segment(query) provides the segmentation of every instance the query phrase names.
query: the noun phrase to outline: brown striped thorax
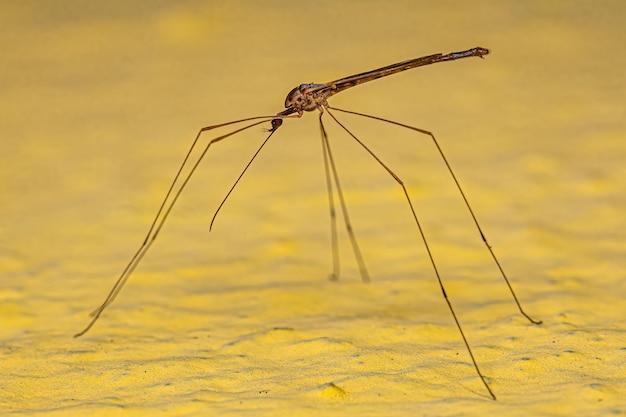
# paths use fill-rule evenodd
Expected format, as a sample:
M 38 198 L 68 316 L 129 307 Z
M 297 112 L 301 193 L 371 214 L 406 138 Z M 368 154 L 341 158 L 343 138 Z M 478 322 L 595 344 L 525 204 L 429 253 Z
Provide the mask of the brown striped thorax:
M 376 69 L 322 84 L 309 83 L 300 85 L 290 91 L 285 100 L 285 110 L 277 113 L 276 117 L 282 117 L 297 113 L 299 118 L 306 111 L 320 110 L 322 113 L 328 105 L 327 98 L 344 90 L 369 81 L 395 74 L 402 71 L 430 64 L 474 56 L 481 58 L 489 53 L 488 48 L 476 47 L 465 51 L 446 54 L 436 54 L 408 60 Z

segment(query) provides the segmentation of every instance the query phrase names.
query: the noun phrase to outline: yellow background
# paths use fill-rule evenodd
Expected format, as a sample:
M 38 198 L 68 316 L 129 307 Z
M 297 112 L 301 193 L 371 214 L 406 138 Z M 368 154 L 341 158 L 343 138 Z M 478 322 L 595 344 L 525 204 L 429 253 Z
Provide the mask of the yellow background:
M 211 2 L 191 1 L 3 2 L 0 11 L 0 414 L 18 415 L 408 415 L 604 415 L 626 413 L 626 339 L 624 323 L 624 213 L 626 208 L 625 9 L 623 1 L 511 1 Z M 258 127 L 213 147 L 154 245 L 121 294 L 87 336 L 73 340 L 140 243 L 194 135 L 201 126 L 280 111 L 287 91 L 302 82 L 324 82 L 418 56 L 462 50 L 477 46 L 491 48 L 491 55 L 416 69 L 354 88 L 332 98 L 331 104 L 404 122 L 434 132 L 453 166 L 486 233 L 527 311 L 545 324 L 533 327 L 519 315 L 428 137 L 338 114 L 407 184 L 453 302 L 478 362 L 499 400 L 491 402 L 477 378 L 438 287 L 399 187 L 380 167 L 326 119 L 354 225 L 373 283 L 362 284 L 341 222 L 342 277 L 336 284 L 327 280 L 331 265 L 327 200 L 316 113 L 284 122 L 227 202 L 209 234 L 208 226 L 215 209 L 266 133 Z

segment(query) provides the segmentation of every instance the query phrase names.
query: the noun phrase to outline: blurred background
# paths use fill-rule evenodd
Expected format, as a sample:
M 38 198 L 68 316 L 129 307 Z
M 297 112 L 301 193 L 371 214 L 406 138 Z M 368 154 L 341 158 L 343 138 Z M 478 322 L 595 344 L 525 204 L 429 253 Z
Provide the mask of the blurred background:
M 624 413 L 625 341 L 621 304 L 626 294 L 623 269 L 625 205 L 624 10 L 623 2 L 389 1 L 338 2 L 321 0 L 307 3 L 186 1 L 6 2 L 0 5 L 0 333 L 1 407 L 16 414 L 113 414 L 121 408 L 134 414 L 256 413 L 366 415 L 421 412 L 443 415 L 499 413 L 505 415 Z M 396 120 L 434 133 L 458 176 L 484 230 L 528 313 L 545 321 L 537 328 L 520 317 L 429 136 L 337 113 L 338 117 L 405 181 L 476 358 L 501 402 L 488 402 L 447 309 L 400 188 L 353 140 L 325 117 L 352 220 L 373 282 L 363 285 L 340 217 L 338 222 L 342 271 L 339 283 L 328 282 L 331 259 L 328 207 L 317 113 L 284 121 L 223 207 L 210 234 L 207 228 L 217 207 L 266 135 L 261 125 L 212 146 L 152 248 L 120 296 L 86 337 L 71 339 L 86 323 L 142 240 L 186 152 L 200 127 L 282 111 L 285 95 L 300 83 L 321 83 L 420 56 L 464 50 L 478 45 L 491 49 L 489 55 L 415 69 L 356 87 L 331 98 L 331 105 Z M 203 135 L 204 143 L 227 130 Z

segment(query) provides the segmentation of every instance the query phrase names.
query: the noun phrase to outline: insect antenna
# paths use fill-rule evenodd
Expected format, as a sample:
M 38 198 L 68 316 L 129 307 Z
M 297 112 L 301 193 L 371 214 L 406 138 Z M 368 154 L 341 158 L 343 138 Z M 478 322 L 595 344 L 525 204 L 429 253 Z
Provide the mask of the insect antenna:
M 80 337 L 90 330 L 106 308 L 113 302 L 158 235 L 180 195 L 213 143 L 218 142 L 250 128 L 275 119 L 273 116 L 258 116 L 205 127 L 199 130 L 181 164 L 157 212 L 145 238 L 116 281 L 102 304 L 90 314 L 92 318 L 88 325 L 81 331 L 75 334 L 74 337 Z M 253 120 L 260 120 L 212 139 L 208 143 L 191 167 L 184 179 L 181 175 L 184 169 L 191 164 L 190 157 L 203 133 L 214 129 Z M 266 141 L 279 128 L 272 123 L 273 127 Z

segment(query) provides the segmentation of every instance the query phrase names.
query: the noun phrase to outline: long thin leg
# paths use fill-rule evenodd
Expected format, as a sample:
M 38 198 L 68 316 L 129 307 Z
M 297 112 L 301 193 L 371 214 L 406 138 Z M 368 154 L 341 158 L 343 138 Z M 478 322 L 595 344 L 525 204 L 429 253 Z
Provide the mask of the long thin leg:
M 370 154 L 395 180 L 402 188 L 410 209 L 413 218 L 419 231 L 420 235 L 434 271 L 444 298 L 447 304 L 468 352 L 474 367 L 483 384 L 491 396 L 495 401 L 496 398 L 486 381 L 478 366 L 466 337 L 464 333 L 451 303 L 447 295 L 445 288 L 430 248 L 421 225 L 419 221 L 407 190 L 402 180 L 385 164 L 381 161 L 377 155 L 340 122 L 337 119 L 327 107 L 326 110 L 339 126 L 342 128 Z
M 323 143 L 327 152 L 328 160 L 330 165 L 342 211 L 343 216 L 347 232 L 349 236 L 353 249 L 354 254 L 359 267 L 360 272 L 363 282 L 369 282 L 370 278 L 364 261 L 354 232 L 352 226 L 345 201 L 331 150 L 330 145 L 326 131 L 322 121 L 322 114 L 321 112 L 319 120 Z
M 321 119 L 323 113 L 320 112 L 319 116 L 320 118 L 321 144 L 322 142 L 324 164 L 325 174 L 329 204 L 331 228 L 331 238 L 333 271 L 329 278 L 332 281 L 336 281 L 339 279 L 340 267 L 340 262 L 338 250 L 337 225 L 336 224 L 336 213 L 333 194 L 334 194 L 330 172 L 328 157 L 328 152 L 326 144 L 324 128 Z
M 485 245 L 508 287 L 513 298 L 521 314 L 534 324 L 541 324 L 542 321 L 533 319 L 524 311 L 510 282 L 486 237 L 472 209 L 466 196 L 461 187 L 459 182 L 435 137 L 431 132 L 387 119 L 357 112 L 339 109 L 340 108 L 328 107 L 331 109 L 372 119 L 388 123 L 412 130 L 430 136 L 436 147 L 455 183 L 457 188 L 460 193 L 467 208 L 479 233 L 481 238 Z
M 86 333 L 95 323 L 99 318 L 103 311 L 112 303 L 123 287 L 130 276 L 151 246 L 159 233 L 177 200 L 193 174 L 213 143 L 218 142 L 250 128 L 274 119 L 272 116 L 259 116 L 211 126 L 200 129 L 184 159 L 162 203 L 149 229 L 148 233 L 142 243 L 118 278 L 102 305 L 91 313 L 92 319 L 88 325 L 80 332 L 73 336 L 78 337 Z M 173 192 L 181 177 L 182 170 L 188 165 L 189 158 L 199 139 L 202 133 L 221 127 L 257 119 L 263 119 L 215 138 L 209 142 L 193 165 L 175 193 Z M 266 141 L 275 131 L 277 127 L 271 130 Z

